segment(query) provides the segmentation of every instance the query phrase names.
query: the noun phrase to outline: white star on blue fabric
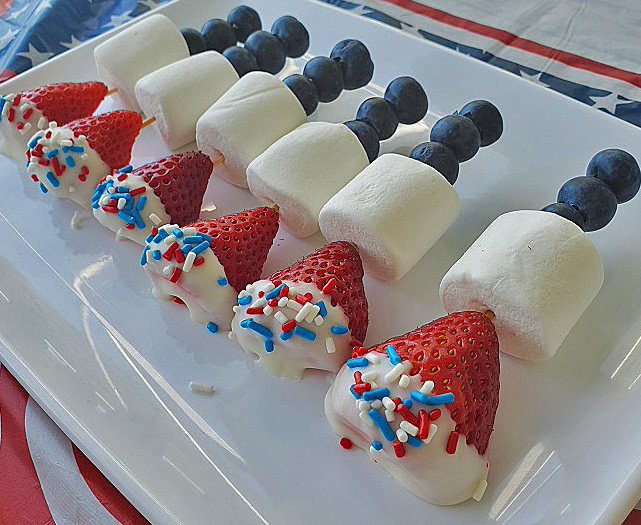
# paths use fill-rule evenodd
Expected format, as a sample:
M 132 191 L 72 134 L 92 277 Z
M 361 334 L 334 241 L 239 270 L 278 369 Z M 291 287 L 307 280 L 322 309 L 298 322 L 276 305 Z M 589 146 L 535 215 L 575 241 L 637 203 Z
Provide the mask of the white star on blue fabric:
M 75 35 L 71 35 L 71 40 L 68 42 L 60 42 L 60 45 L 68 49 L 71 49 L 81 44 L 82 42 L 83 41 L 76 39 Z
M 30 50 L 16 54 L 19 56 L 21 56 L 30 60 L 32 65 L 35 66 L 49 59 L 55 53 L 47 52 L 41 52 L 30 43 L 28 43 L 29 49 Z
M 628 103 L 628 102 L 619 100 L 617 93 L 612 93 L 602 96 L 589 96 L 590 99 L 595 103 L 592 107 L 596 109 L 603 109 L 612 114 L 614 114 L 618 105 Z
M 119 26 L 127 22 L 132 18 L 130 15 L 132 11 L 128 11 L 119 15 L 112 15 L 109 22 L 104 25 L 104 28 L 114 28 Z
M 519 71 L 519 76 L 529 81 L 537 84 L 541 83 L 540 76 L 543 72 L 537 72 L 534 74 L 529 74 L 523 70 Z

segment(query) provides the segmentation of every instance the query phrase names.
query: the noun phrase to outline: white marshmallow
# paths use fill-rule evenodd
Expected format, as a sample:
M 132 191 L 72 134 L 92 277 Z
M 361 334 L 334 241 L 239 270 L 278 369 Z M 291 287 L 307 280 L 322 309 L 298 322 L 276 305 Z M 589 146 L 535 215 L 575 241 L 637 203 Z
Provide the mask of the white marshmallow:
M 199 118 L 196 128 L 197 148 L 215 159 L 220 151 L 224 155 L 225 161 L 214 168 L 213 173 L 225 180 L 240 187 L 247 187 L 246 172 L 248 165 L 276 141 L 306 121 L 306 114 L 301 104 L 289 88 L 281 81 L 269 73 L 255 71 L 247 74 L 234 85 Z
M 300 237 L 306 237 L 318 231 L 318 216 L 322 208 L 331 197 L 369 164 L 367 155 L 356 135 L 343 124 L 320 122 L 310 122 L 302 125 L 276 142 L 250 164 L 247 171 L 247 181 L 251 192 L 259 201 L 278 204 L 282 224 L 293 234 Z
M 601 288 L 604 276 L 603 266 L 595 245 L 577 225 L 556 214 L 540 211 L 515 211 L 499 216 L 451 268 L 440 283 L 440 296 L 447 312 L 467 310 L 492 311 L 496 316 L 493 320 L 499 338 L 500 348 L 503 352 L 529 360 L 544 360 L 553 356 L 576 322 Z
M 415 265 L 457 218 L 460 208 L 460 200 L 452 185 L 435 169 L 418 161 L 396 154 L 385 154 L 377 159 L 330 199 L 320 212 L 319 222 L 321 231 L 328 241 L 347 240 L 358 246 L 360 256 L 367 271 L 378 278 L 389 281 L 399 279 Z
M 136 84 L 135 89 L 137 101 L 147 117 L 155 117 L 160 133 L 170 149 L 176 149 L 196 139 L 196 123 L 200 116 L 230 88 L 239 78 L 234 68 L 226 58 L 216 51 L 206 51 L 167 65 L 141 78 Z
M 105 83 L 118 88 L 118 95 L 125 105 L 137 111 L 140 110 L 135 95 L 135 85 L 138 80 L 148 74 L 166 65 L 189 56 L 189 51 L 185 40 L 175 24 L 165 16 L 160 14 L 156 14 L 145 18 L 124 30 L 119 32 L 95 48 L 94 56 L 99 75 Z

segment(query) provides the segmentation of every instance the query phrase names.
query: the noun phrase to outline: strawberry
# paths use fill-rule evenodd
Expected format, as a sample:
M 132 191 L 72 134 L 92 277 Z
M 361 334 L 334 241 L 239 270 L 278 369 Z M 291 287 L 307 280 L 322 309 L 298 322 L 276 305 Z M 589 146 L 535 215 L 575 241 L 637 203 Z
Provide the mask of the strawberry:
M 203 197 L 214 165 L 208 156 L 198 151 L 190 151 L 182 153 L 173 154 L 142 166 L 133 171 L 132 175 L 140 176 L 151 187 L 162 203 L 172 222 L 182 226 L 198 219 Z
M 394 337 L 382 343 L 358 352 L 362 354 L 372 351 L 386 353 L 386 345 L 393 344 L 401 359 L 412 362 L 411 375 L 420 373 L 422 381 L 430 380 L 434 382 L 433 394 L 454 393 L 454 401 L 446 405 L 456 425 L 455 431 L 466 436 L 468 444 L 474 444 L 481 455 L 485 453 L 492 430 L 499 399 L 499 344 L 494 326 L 490 319 L 480 312 L 465 311 L 447 315 L 400 336 Z
M 268 207 L 260 207 L 212 219 L 201 220 L 189 225 L 195 227 L 199 232 L 209 234 L 212 238 L 210 246 L 223 266 L 229 284 L 239 292 L 249 284 L 259 279 L 266 258 L 279 227 L 279 214 L 275 209 Z
M 86 82 L 67 82 L 52 84 L 21 92 L 22 97 L 26 98 L 33 102 L 49 121 L 54 121 L 59 125 L 64 125 L 74 120 L 92 115 L 98 106 L 107 94 L 107 86 L 101 82 L 94 81 Z
M 336 241 L 328 244 L 303 258 L 292 266 L 277 272 L 270 277 L 271 281 L 284 280 L 313 283 L 321 290 L 331 297 L 333 306 L 340 305 L 349 319 L 349 327 L 354 338 L 362 341 L 365 337 L 368 324 L 368 307 L 362 280 L 363 276 L 363 269 L 360 257 L 355 247 L 347 241 Z
M 67 126 L 73 130 L 76 136 L 82 135 L 86 136 L 88 143 L 112 169 L 117 169 L 127 165 L 130 161 L 133 144 L 141 128 L 142 118 L 139 113 L 129 110 L 118 110 L 110 112 L 78 119 L 68 123 Z

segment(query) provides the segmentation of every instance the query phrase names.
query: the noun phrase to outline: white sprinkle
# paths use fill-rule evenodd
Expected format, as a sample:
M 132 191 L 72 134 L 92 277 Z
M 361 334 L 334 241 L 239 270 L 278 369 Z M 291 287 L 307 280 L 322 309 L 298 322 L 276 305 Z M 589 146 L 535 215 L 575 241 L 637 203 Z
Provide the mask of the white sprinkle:
M 25 103 L 20 106 L 20 110 L 23 112 L 27 109 L 29 108 L 29 104 L 25 102 Z
M 362 411 L 359 413 L 359 417 L 369 426 L 375 426 L 374 422 L 369 415 L 368 412 Z
M 71 140 L 67 139 L 64 139 L 60 141 L 60 145 L 68 147 L 73 146 L 73 142 Z
M 89 158 L 87 153 L 82 153 L 80 156 L 81 160 L 85 161 L 89 160 L 87 159 Z
M 302 309 L 302 305 L 296 301 L 291 299 L 289 299 L 287 303 L 287 307 L 296 311 L 300 311 Z
M 46 127 L 47 123 L 47 121 L 45 117 L 40 117 L 38 121 L 37 125 L 39 129 L 43 129 Z
M 194 227 L 187 227 L 183 229 L 183 231 L 185 236 L 195 235 L 197 233 L 197 229 Z
M 304 322 L 311 323 L 312 323 L 316 317 L 320 310 L 320 307 L 316 305 L 313 305 L 310 311 L 306 317 Z M 312 303 L 307 303 L 310 304 Z
M 190 272 L 193 266 L 194 261 L 197 255 L 192 251 L 190 251 L 185 258 L 185 260 L 183 266 L 183 271 L 186 272 Z
M 164 241 L 167 245 L 171 245 L 176 239 L 175 235 L 171 234 L 164 239 Z M 166 227 L 165 230 L 166 231 L 167 231 Z
M 266 293 L 274 289 L 275 287 L 274 283 L 270 281 L 265 285 L 264 290 Z
M 482 479 L 483 480 L 480 480 L 473 494 L 472 493 L 472 498 L 477 501 L 481 500 L 487 488 L 488 484 L 486 480 Z
M 394 421 L 395 419 L 395 411 L 393 410 L 385 410 L 385 416 L 387 421 L 390 422 Z
M 162 221 L 155 213 L 151 213 L 149 216 L 149 219 L 156 225 L 160 225 Z
M 152 252 L 151 250 L 147 250 L 146 255 L 146 260 L 148 264 L 151 261 L 152 257 Z
M 380 362 L 381 358 L 379 354 L 375 352 L 371 352 L 366 355 L 367 360 L 372 364 L 377 364 Z
M 363 412 L 367 412 L 370 408 L 370 403 L 364 400 L 357 400 L 359 410 Z
M 315 324 L 319 326 L 323 324 L 324 323 L 324 319 L 322 316 L 318 315 L 313 320 Z
M 394 411 L 396 407 L 396 403 L 389 397 L 385 396 L 382 401 L 384 406 L 388 410 Z M 364 373 L 362 379 L 365 380 L 364 376 L 366 375 Z
M 332 354 L 336 352 L 335 342 L 334 341 L 332 337 L 331 336 L 326 338 L 326 348 L 328 353 Z
M 286 315 L 282 312 L 280 311 L 278 311 L 274 313 L 274 317 L 276 320 L 282 324 L 289 320 Z
M 250 294 L 245 290 L 242 290 L 238 295 L 238 297 L 239 299 L 248 295 Z
M 118 199 L 117 208 L 120 210 L 124 209 L 124 207 L 126 204 L 126 199 L 121 197 L 121 198 Z
M 424 444 L 429 444 L 432 439 L 436 433 L 438 429 L 437 425 L 432 423 L 430 423 L 430 425 L 427 438 L 423 439 Z
M 50 121 L 49 123 L 49 127 L 52 128 L 57 128 L 58 125 L 56 121 Z
M 232 307 L 233 312 L 236 313 L 239 311 L 240 311 L 241 307 L 238 305 L 236 305 Z
M 378 388 L 378 384 L 374 381 L 370 381 L 370 386 L 371 384 L 372 389 L 377 388 Z
M 173 271 L 173 267 L 170 265 L 166 265 L 163 269 L 163 273 L 166 275 L 168 275 Z
M 404 373 L 405 369 L 403 363 L 398 363 L 384 376 L 384 380 L 386 383 L 390 383 L 394 381 Z
M 74 214 L 71 220 L 71 227 L 75 229 L 79 228 L 81 223 L 83 219 L 83 217 L 78 211 L 74 211 Z
M 206 384 L 193 381 L 191 381 L 189 385 L 191 390 L 200 392 L 205 393 L 212 393 L 215 391 L 214 386 L 210 384 Z
M 408 375 L 404 374 L 403 374 L 399 380 L 399 386 L 403 387 L 401 388 L 406 388 L 409 386 L 410 382 L 410 378 Z
M 267 316 L 271 315 L 273 312 L 273 307 L 269 306 L 265 306 L 263 309 L 263 314 Z
M 295 317 L 295 319 L 297 323 L 301 323 L 307 316 L 314 305 L 310 302 L 306 302 L 301 308 Z
M 23 135 L 27 134 L 31 128 L 32 126 L 30 122 L 26 122 L 23 127 L 22 130 L 20 130 Z
M 288 300 L 289 300 L 288 297 L 284 296 L 286 297 L 281 297 L 278 301 L 278 306 L 282 308 L 286 306 L 287 306 Z
M 365 381 L 375 380 L 378 379 L 379 373 L 378 371 L 369 371 L 362 374 L 362 379 Z
M 380 399 L 376 399 L 372 401 L 371 404 L 373 408 L 380 409 L 383 405 L 382 406 L 382 402 Z
M 74 186 L 69 186 L 68 192 L 70 193 L 74 193 L 76 191 Z
M 427 395 L 431 394 L 432 391 L 434 387 L 434 382 L 430 380 L 428 380 L 423 383 L 419 391 Z
M 399 441 L 403 443 L 408 441 L 408 434 L 403 430 L 400 428 L 396 430 L 396 434 Z
M 82 141 L 86 140 L 86 136 L 85 136 L 81 134 L 77 137 L 78 141 Z
M 372 446 L 371 445 L 369 450 L 371 455 L 372 454 L 373 455 L 377 453 L 378 451 Z
M 401 421 L 400 425 L 401 429 L 402 429 L 409 434 L 415 436 L 417 435 L 419 428 L 414 425 L 408 421 L 403 420 L 405 421 Z
M 107 193 L 112 194 L 115 192 L 115 188 L 112 186 L 111 186 L 107 188 Z
M 236 334 L 232 331 L 231 330 L 228 334 L 229 339 L 236 339 Z
M 210 212 L 214 211 L 218 208 L 213 204 L 211 204 L 207 206 L 202 208 L 201 211 L 205 211 Z
M 251 307 L 260 307 L 266 305 L 267 305 L 267 301 L 264 297 L 260 297 L 254 301 L 250 306 Z

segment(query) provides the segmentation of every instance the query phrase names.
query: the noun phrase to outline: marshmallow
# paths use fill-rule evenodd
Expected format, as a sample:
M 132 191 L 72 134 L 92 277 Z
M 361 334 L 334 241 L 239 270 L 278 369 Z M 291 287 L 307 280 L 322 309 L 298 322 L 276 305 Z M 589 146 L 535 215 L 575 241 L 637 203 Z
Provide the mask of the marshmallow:
M 301 104 L 289 88 L 281 81 L 269 73 L 254 71 L 245 75 L 201 116 L 196 125 L 196 138 L 198 148 L 216 160 L 219 152 L 224 155 L 225 161 L 214 168 L 213 173 L 236 186 L 247 187 L 246 172 L 248 165 L 276 141 L 306 121 L 306 114 Z
M 490 225 L 445 275 L 440 286 L 440 297 L 447 312 L 468 310 L 491 311 L 496 315 L 493 321 L 497 331 L 501 351 L 529 360 L 543 360 L 552 357 L 574 325 L 601 288 L 604 277 L 603 266 L 596 247 L 587 235 L 574 223 L 556 214 L 540 211 L 514 211 L 500 216 Z
M 371 459 L 391 474 L 399 484 L 422 499 L 438 505 L 451 505 L 460 503 L 474 496 L 479 483 L 485 480 L 489 469 L 486 457 L 479 454 L 475 446 L 466 444 L 465 435 L 459 435 L 455 454 L 448 454 L 446 450 L 449 437 L 456 426 L 449 413 L 447 405 L 441 406 L 441 416 L 431 424 L 429 436 L 417 447 L 405 442 L 405 456 L 401 458 L 396 457 L 391 442 L 386 439 L 369 415 L 368 402 L 358 406 L 350 388 L 354 383 L 354 370 L 362 371 L 364 380 L 365 374 L 376 373 L 378 388 L 389 388 L 390 394 L 382 400 L 388 407 L 394 397 L 409 399 L 413 390 L 418 390 L 421 385 L 420 374 L 411 375 L 408 386 L 402 387 L 397 380 L 385 381 L 393 366 L 388 359 L 382 358 L 376 364 L 370 363 L 366 366 L 353 369 L 343 366 L 325 397 L 325 412 L 328 420 L 336 433 L 340 436 L 349 438 L 355 445 L 369 452 Z M 401 427 L 409 429 L 404 419 L 392 411 L 387 419 L 391 430 L 405 438 L 407 434 Z M 379 441 L 383 445 L 379 451 L 370 446 L 373 441 Z M 413 409 L 417 414 L 418 408 Z
M 2 139 L 0 143 L 0 153 L 23 165 L 26 159 L 25 152 L 32 137 L 36 132 L 49 126 L 49 121 L 33 102 L 26 97 L 16 98 L 16 94 L 9 94 L 0 97 L 1 110 L 0 115 L 0 135 Z M 29 109 L 31 110 L 27 119 L 23 117 Z M 10 122 L 9 113 L 13 113 L 13 117 Z
M 377 159 L 330 199 L 320 212 L 319 222 L 321 231 L 328 241 L 347 240 L 357 245 L 366 271 L 383 280 L 398 280 L 412 268 L 451 225 L 459 214 L 460 200 L 452 185 L 435 169 L 416 160 L 396 154 L 385 154 Z
M 106 84 L 118 87 L 118 95 L 126 106 L 137 111 L 141 110 L 135 97 L 135 85 L 137 81 L 146 75 L 166 65 L 189 56 L 189 50 L 185 40 L 175 24 L 165 16 L 160 14 L 156 14 L 145 18 L 124 30 L 119 32 L 95 48 L 94 57 L 99 75 Z
M 278 204 L 282 224 L 293 234 L 300 237 L 306 237 L 318 231 L 318 216 L 322 208 L 329 199 L 355 176 L 369 164 L 368 157 L 356 135 L 344 124 L 320 122 L 310 122 L 302 125 L 276 142 L 250 164 L 247 171 L 247 181 L 251 192 L 259 201 Z
M 196 132 L 196 123 L 202 114 L 228 90 L 239 78 L 234 68 L 228 60 L 216 51 L 207 51 L 183 59 L 163 67 L 141 78 L 136 84 L 135 89 L 137 101 L 147 117 L 155 117 L 160 132 L 169 149 L 175 149 L 195 140 Z

